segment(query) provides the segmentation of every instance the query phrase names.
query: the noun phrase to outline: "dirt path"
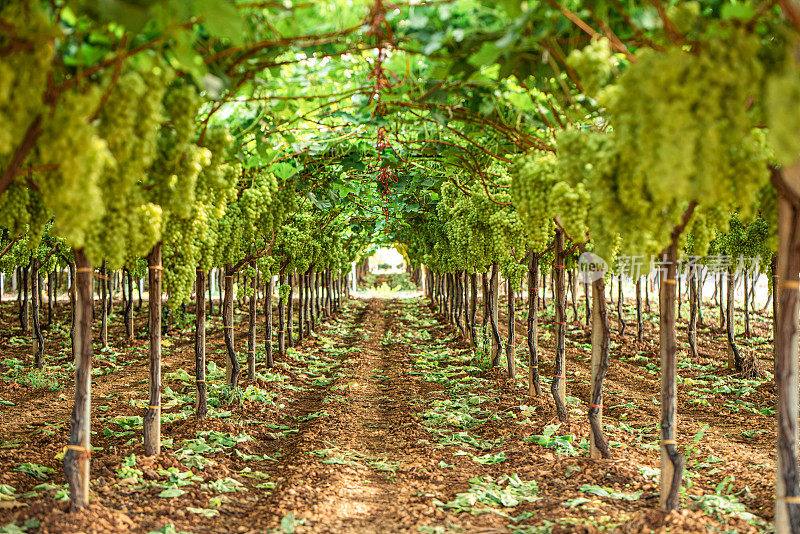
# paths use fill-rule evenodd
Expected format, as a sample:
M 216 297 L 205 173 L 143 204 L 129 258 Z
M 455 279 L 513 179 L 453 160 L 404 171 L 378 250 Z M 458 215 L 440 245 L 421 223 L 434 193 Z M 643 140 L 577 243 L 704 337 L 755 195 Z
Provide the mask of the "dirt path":
M 420 519 L 410 514 L 416 499 L 419 509 L 430 507 L 415 496 L 416 489 L 398 482 L 397 477 L 410 472 L 425 459 L 414 455 L 418 433 L 408 415 L 412 411 L 407 401 L 418 396 L 414 382 L 403 376 L 411 348 L 403 344 L 380 344 L 391 328 L 394 317 L 387 302 L 373 299 L 356 316 L 355 323 L 362 325 L 366 339 L 358 340 L 351 335 L 341 340 L 345 346 L 358 343 L 356 351 L 341 357 L 342 365 L 338 370 L 344 375 L 331 384 L 317 404 L 310 406 L 309 410 L 323 410 L 330 415 L 314 419 L 303 431 L 294 444 L 291 454 L 285 456 L 278 469 L 291 474 L 275 493 L 275 497 L 265 499 L 264 506 L 280 515 L 294 511 L 320 532 L 364 532 L 371 526 L 385 532 L 406 532 Z M 336 399 L 332 402 L 322 402 L 327 399 Z M 258 512 L 252 519 L 258 520 Z

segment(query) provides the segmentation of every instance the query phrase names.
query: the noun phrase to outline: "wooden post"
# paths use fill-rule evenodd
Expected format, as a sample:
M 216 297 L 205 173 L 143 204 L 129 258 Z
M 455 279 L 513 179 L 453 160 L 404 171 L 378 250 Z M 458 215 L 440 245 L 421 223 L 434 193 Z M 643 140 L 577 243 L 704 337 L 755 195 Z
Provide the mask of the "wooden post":
M 149 301 L 149 319 L 148 324 L 150 365 L 149 386 L 149 405 L 143 421 L 144 433 L 144 448 L 146 456 L 154 456 L 160 453 L 161 422 L 160 418 L 161 408 L 161 329 L 162 257 L 162 245 L 159 241 L 153 248 L 148 257 L 148 267 L 149 283 L 148 287 Z
M 776 390 L 776 413 L 777 435 L 775 501 L 775 528 L 777 534 L 800 533 L 800 475 L 798 471 L 798 316 L 800 300 L 798 296 L 798 275 L 800 271 L 800 162 L 791 167 L 778 171 L 773 171 L 773 182 L 778 190 L 778 217 L 777 292 L 772 298 L 777 301 L 774 371 Z
M 514 343 L 515 329 L 515 294 L 512 281 L 509 277 L 507 281 L 507 291 L 508 329 L 508 338 L 506 348 L 507 368 L 509 377 L 513 379 L 515 376 Z
M 39 260 L 35 256 L 31 261 L 31 283 L 32 289 L 31 294 L 33 333 L 33 362 L 35 368 L 40 369 L 43 367 L 44 338 L 43 338 L 40 319 L 41 287 L 41 278 L 39 268 Z
M 498 315 L 499 277 L 499 266 L 493 263 L 489 283 L 489 300 L 490 312 L 489 316 L 490 328 L 490 344 L 492 360 L 492 366 L 499 366 L 500 355 L 502 348 L 498 328 L 498 323 L 499 319 Z
M 281 358 L 283 358 L 285 351 L 285 338 L 286 334 L 285 313 L 283 292 L 282 289 L 284 285 L 286 276 L 285 273 L 285 267 L 281 267 L 279 275 L 279 287 L 278 310 L 278 331 L 277 335 L 278 345 L 278 353 Z
M 477 274 L 474 270 L 469 276 L 470 293 L 469 318 L 468 322 L 469 324 L 470 340 L 473 347 L 477 345 L 476 321 L 477 315 L 477 281 L 478 279 Z
M 607 308 L 605 297 L 605 273 L 596 277 L 592 284 L 591 374 L 591 394 L 588 412 L 588 416 L 590 424 L 590 454 L 592 458 L 611 458 L 609 446 L 602 429 L 603 405 L 603 395 L 602 388 L 609 364 L 609 343 L 610 337 Z
M 274 288 L 274 276 L 270 273 L 265 273 L 266 279 L 264 301 L 265 325 L 265 344 L 266 364 L 267 368 L 272 368 L 274 364 L 273 359 L 273 350 L 272 337 L 273 333 L 272 308 L 272 303 Z
M 294 344 L 293 323 L 293 299 L 294 287 L 293 282 L 294 276 L 290 273 L 288 276 L 289 293 L 287 299 L 287 306 L 286 319 L 287 323 L 286 328 L 287 343 L 289 348 L 293 348 Z
M 735 341 L 735 307 L 735 301 L 734 297 L 735 293 L 735 275 L 733 269 L 729 267 L 726 278 L 727 282 L 726 305 L 726 316 L 725 323 L 728 345 L 728 362 L 729 366 L 737 371 L 741 371 L 742 367 L 742 363 L 738 348 Z
M 103 348 L 108 348 L 108 286 L 107 281 L 108 275 L 105 261 L 101 264 L 100 273 L 101 303 L 101 339 Z
M 689 322 L 687 326 L 687 339 L 690 346 L 691 354 L 694 359 L 698 356 L 696 340 L 697 316 L 698 305 L 697 298 L 697 288 L 700 282 L 698 278 L 698 274 L 697 269 L 693 262 L 690 262 L 688 268 L 689 297 L 690 313 Z
M 70 487 L 70 508 L 75 510 L 88 506 L 89 502 L 91 435 L 91 363 L 93 351 L 92 344 L 92 331 L 93 269 L 83 250 L 74 250 L 75 270 L 73 289 L 75 293 L 73 340 L 73 352 L 75 371 L 75 382 L 74 405 L 70 421 L 70 438 L 64 457 L 64 467 L 65 475 Z
M 256 263 L 254 260 L 250 262 L 250 267 L 254 272 L 252 282 L 252 292 L 249 303 L 249 317 L 248 340 L 248 376 L 251 381 L 255 379 L 256 330 L 257 312 L 258 276 L 258 272 L 256 268 Z
M 638 276 L 636 283 L 636 303 L 637 325 L 637 341 L 642 342 L 643 340 L 643 327 L 642 306 L 641 285 L 642 277 Z
M 126 345 L 132 345 L 134 340 L 133 333 L 133 283 L 132 276 L 129 270 L 127 268 L 123 270 L 122 280 L 123 288 L 125 285 L 125 276 L 127 273 L 127 300 L 125 300 L 123 310 L 123 315 L 126 331 Z
M 196 321 L 195 344 L 195 371 L 197 392 L 197 396 L 195 406 L 196 418 L 201 419 L 205 418 L 207 414 L 207 388 L 205 370 L 206 370 L 205 349 L 205 323 L 206 319 L 205 300 L 205 283 L 206 275 L 202 269 L 198 268 L 196 272 Z
M 556 231 L 555 242 L 554 277 L 555 328 L 556 336 L 554 375 L 552 381 L 551 390 L 556 406 L 558 418 L 562 422 L 566 422 L 568 415 L 566 409 L 566 374 L 565 351 L 566 315 L 565 311 L 566 303 L 564 265 L 565 257 L 564 246 L 565 234 L 559 227 Z
M 529 396 L 542 396 L 538 363 L 538 284 L 539 256 L 531 251 L 529 254 L 528 283 L 528 313 L 527 328 L 528 330 L 527 341 L 529 352 Z
M 682 224 L 672 230 L 670 245 L 662 253 L 664 264 L 660 273 L 659 296 L 659 330 L 661 369 L 661 455 L 660 506 L 667 511 L 677 509 L 679 502 L 679 492 L 685 459 L 678 451 L 676 439 L 676 426 L 677 408 L 676 357 L 677 348 L 675 326 L 677 271 L 677 247 L 678 239 L 693 213 L 696 203 L 692 202 L 682 216 Z
M 302 273 L 298 273 L 297 277 L 298 281 L 298 337 L 297 335 L 298 342 L 302 342 L 304 338 L 305 312 L 305 275 Z
M 226 347 L 226 378 L 229 385 L 235 388 L 238 384 L 240 367 L 235 350 L 234 299 L 234 277 L 232 264 L 228 263 L 225 267 L 225 274 L 224 279 L 225 289 L 222 310 L 223 308 L 223 328 L 224 340 Z

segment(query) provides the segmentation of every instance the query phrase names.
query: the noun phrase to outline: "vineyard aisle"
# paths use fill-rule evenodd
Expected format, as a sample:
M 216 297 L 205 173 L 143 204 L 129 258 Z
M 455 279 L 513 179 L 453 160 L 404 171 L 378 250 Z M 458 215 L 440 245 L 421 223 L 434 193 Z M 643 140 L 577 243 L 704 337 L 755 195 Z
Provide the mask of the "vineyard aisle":
M 617 460 L 591 461 L 581 446 L 589 432 L 574 398 L 569 396 L 571 423 L 557 427 L 552 399 L 525 398 L 526 386 L 477 360 L 454 328 L 438 322 L 423 299 L 354 299 L 269 370 L 259 352 L 256 384 L 246 377 L 236 393 L 224 387 L 224 354 L 219 317 L 209 319 L 209 419 L 194 420 L 194 384 L 190 375 L 192 352 L 190 327 L 165 338 L 162 455 L 145 459 L 141 439 L 148 370 L 144 340 L 121 353 L 99 353 L 95 367 L 104 371 L 93 378 L 93 418 L 92 505 L 86 511 L 67 515 L 63 474 L 57 469 L 68 423 L 69 376 L 51 374 L 51 391 L 38 385 L 33 396 L 12 380 L 0 413 L 5 432 L 0 443 L 0 524 L 38 525 L 38 532 L 478 532 L 567 532 L 626 524 L 634 532 L 663 523 L 663 513 L 654 510 L 657 457 L 647 447 L 653 428 L 641 430 L 629 448 L 621 443 L 640 417 L 646 421 L 652 411 L 641 398 L 631 413 L 631 427 L 616 421 L 609 428 Z M 695 532 L 719 523 L 698 509 L 672 513 L 671 532 Z M 702 424 L 708 436 L 694 445 L 698 456 L 721 445 L 722 430 Z M 576 378 L 568 393 L 583 396 L 577 376 L 589 375 L 585 360 L 569 350 L 567 356 Z M 758 495 L 748 508 L 769 500 L 769 490 L 746 481 Z M 692 493 L 708 493 L 714 476 L 698 478 Z M 751 469 L 741 456 L 731 487 Z M 743 532 L 753 528 L 743 521 L 728 517 L 722 522 Z M 611 390 L 626 389 L 627 378 L 618 383 L 611 375 Z M 766 454 L 757 446 L 750 460 L 764 461 Z M 688 413 L 684 420 L 690 428 L 702 426 Z M 236 329 L 246 330 L 245 315 Z

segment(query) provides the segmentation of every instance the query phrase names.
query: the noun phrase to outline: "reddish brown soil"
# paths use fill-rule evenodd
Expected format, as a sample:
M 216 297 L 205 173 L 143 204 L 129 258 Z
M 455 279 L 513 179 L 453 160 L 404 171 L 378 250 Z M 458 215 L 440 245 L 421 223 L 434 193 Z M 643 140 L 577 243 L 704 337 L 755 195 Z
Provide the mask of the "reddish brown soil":
M 143 415 L 144 411 L 130 402 L 146 400 L 147 358 L 146 341 L 138 338 L 132 347 L 123 347 L 119 313 L 112 322 L 111 344 L 120 353 L 114 365 L 97 349 L 95 367 L 114 371 L 93 378 L 94 451 L 92 462 L 93 506 L 79 513 L 68 513 L 66 501 L 55 500 L 55 489 L 25 498 L 0 500 L 0 525 L 36 518 L 41 524 L 28 532 L 149 532 L 173 523 L 177 532 L 281 532 L 281 520 L 291 513 L 297 521 L 297 532 L 416 532 L 419 527 L 441 527 L 436 532 L 539 532 L 531 527 L 550 525 L 551 532 L 702 532 L 713 528 L 744 532 L 755 529 L 743 521 L 687 509 L 667 515 L 657 511 L 657 486 L 641 474 L 639 466 L 658 467 L 658 450 L 641 447 L 657 441 L 658 375 L 646 366 L 657 361 L 657 329 L 648 322 L 643 344 L 615 333 L 605 406 L 615 458 L 609 461 L 591 460 L 585 450 L 571 457 L 523 440 L 556 420 L 551 398 L 528 398 L 524 367 L 519 380 L 511 380 L 499 369 L 468 373 L 488 380 L 474 384 L 468 393 L 488 399 L 479 408 L 499 416 L 467 431 L 478 439 L 503 439 L 491 452 L 505 452 L 506 461 L 484 466 L 454 452 L 486 453 L 462 446 L 439 446 L 436 436 L 422 424 L 433 400 L 453 399 L 452 386 L 426 381 L 412 366 L 419 351 L 442 339 L 452 350 L 451 362 L 470 351 L 452 326 L 439 323 L 424 328 L 406 318 L 430 319 L 432 313 L 424 301 L 369 300 L 349 302 L 343 312 L 318 326 L 318 332 L 349 353 L 325 356 L 323 339 L 314 337 L 299 346 L 304 359 L 287 354 L 276 368 L 296 390 L 282 387 L 275 381 L 257 383 L 276 398 L 279 405 L 247 400 L 220 407 L 233 413 L 229 418 L 198 421 L 192 417 L 163 425 L 163 439 L 172 438 L 175 448 L 202 429 L 238 435 L 244 431 L 255 439 L 236 444 L 238 453 L 276 458 L 246 460 L 231 449 L 204 455 L 217 464 L 192 471 L 203 480 L 187 487 L 179 498 L 158 498 L 161 488 L 121 482 L 116 473 L 124 457 L 135 454 L 145 482 L 165 482 L 159 468 L 188 470 L 168 447 L 159 458 L 143 458 L 140 427 L 125 437 L 103 436 L 108 416 Z M 690 446 L 689 471 L 693 484 L 687 495 L 711 494 L 727 476 L 734 492 L 750 488 L 739 497 L 749 511 L 769 520 L 772 514 L 774 418 L 724 407 L 734 394 L 707 393 L 708 407 L 694 402 L 686 379 L 703 375 L 728 376 L 723 334 L 700 328 L 700 357 L 691 364 L 714 364 L 713 370 L 680 369 L 678 441 L 683 451 Z M 24 461 L 54 468 L 45 482 L 64 485 L 60 462 L 55 457 L 67 441 L 72 392 L 67 329 L 47 331 L 47 369 L 43 376 L 52 381 L 55 391 L 23 381 L 3 359 L 17 358 L 30 365 L 30 349 L 9 304 L 3 304 L 0 317 L 0 398 L 15 405 L 0 405 L 0 481 L 23 494 L 42 482 L 15 470 Z M 434 498 L 445 503 L 469 488 L 469 478 L 515 474 L 523 481 L 536 481 L 541 499 L 498 510 L 512 516 L 529 513 L 515 531 L 513 521 L 496 513 L 452 512 L 434 504 Z M 588 332 L 577 322 L 570 327 L 567 356 L 568 393 L 582 402 L 570 405 L 570 420 L 556 434 L 573 434 L 578 442 L 589 435 L 584 406 L 589 394 L 588 377 Z M 163 372 L 194 369 L 192 328 L 167 335 Z M 763 369 L 771 369 L 769 324 L 760 316 L 754 318 L 754 332 L 765 339 L 743 340 L 742 351 L 758 355 Z M 226 476 L 239 481 L 247 491 L 220 494 L 229 501 L 211 504 L 219 494 L 199 486 Z M 224 367 L 220 322 L 214 318 L 208 332 L 208 359 Z M 331 382 L 315 386 L 306 362 L 325 357 L 342 364 L 321 374 Z M 643 492 L 638 499 L 629 501 L 591 495 L 579 489 L 588 483 L 624 493 Z M 773 388 L 765 382 L 744 398 L 758 408 L 773 406 Z M 542 374 L 550 374 L 552 338 L 543 340 Z M 347 464 L 322 463 L 321 449 L 335 450 Z M 193 397 L 193 387 L 174 379 L 164 383 Z M 518 316 L 516 345 L 524 348 L 524 320 Z M 431 340 L 411 340 L 402 335 L 425 329 Z M 218 509 L 219 515 L 206 518 L 186 508 Z M 136 332 L 146 331 L 145 309 L 136 315 Z M 266 473 L 265 480 L 241 475 L 244 468 Z M 637 435 L 620 430 L 621 422 L 646 431 Z M 236 345 L 244 359 L 246 338 L 239 333 Z M 285 435 L 265 422 L 298 429 Z M 588 503 L 571 507 L 564 502 L 587 497 Z M 275 483 L 274 489 L 254 487 L 267 480 Z M 549 330 L 551 318 L 545 312 L 542 329 Z M 164 411 L 177 413 L 187 402 Z M 725 461 L 708 465 L 710 455 Z M 57 319 L 68 321 L 67 309 Z M 753 429 L 752 438 L 740 434 Z M 684 506 L 695 501 L 684 496 Z

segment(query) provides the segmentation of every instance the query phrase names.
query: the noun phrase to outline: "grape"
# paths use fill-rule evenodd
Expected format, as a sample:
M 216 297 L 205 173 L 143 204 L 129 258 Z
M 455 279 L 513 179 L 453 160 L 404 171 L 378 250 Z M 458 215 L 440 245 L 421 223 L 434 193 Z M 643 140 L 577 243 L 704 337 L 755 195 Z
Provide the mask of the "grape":
M 13 52 L 0 56 L 0 122 L 3 126 L 0 130 L 0 161 L 2 161 L 16 149 L 36 114 L 45 112 L 45 106 L 42 100 L 55 51 L 54 40 L 61 33 L 55 25 L 49 22 L 43 3 L 16 1 L 3 3 L 0 7 L 0 16 L 5 26 L 0 36 L 0 50 L 13 50 Z M 14 47 L 9 43 L 13 39 L 27 44 L 23 47 Z
M 582 50 L 577 49 L 572 51 L 567 58 L 567 64 L 576 72 L 584 91 L 588 96 L 595 97 L 601 89 L 611 82 L 620 65 L 620 60 L 613 54 L 610 43 L 605 37 L 591 41 L 593 42 Z
M 511 172 L 513 177 L 511 192 L 521 220 L 527 231 L 531 250 L 535 253 L 539 253 L 546 249 L 553 236 L 555 228 L 553 221 L 555 215 L 550 208 L 550 193 L 556 181 L 558 162 L 555 155 L 550 153 L 544 154 L 529 153 L 518 158 Z
M 221 265 L 225 262 L 215 263 L 214 250 L 220 243 L 219 223 L 225 212 L 226 204 L 235 198 L 238 172 L 238 167 L 227 163 L 233 140 L 226 127 L 218 124 L 210 124 L 203 141 L 203 146 L 196 145 L 195 117 L 198 101 L 194 89 L 179 86 L 165 97 L 165 105 L 169 110 L 172 128 L 165 132 L 161 139 L 162 146 L 176 148 L 167 148 L 161 152 L 165 156 L 158 161 L 159 173 L 179 173 L 183 178 L 176 180 L 169 193 L 165 188 L 160 194 L 171 197 L 172 211 L 165 225 L 162 239 L 165 244 L 165 284 L 173 301 L 178 304 L 188 301 L 191 295 L 198 266 L 206 271 L 215 265 Z M 178 159 L 173 156 L 176 152 L 184 155 Z M 176 199 L 182 199 L 182 205 L 178 208 Z
M 623 236 L 623 246 L 638 254 L 656 254 L 669 242 L 671 229 L 679 223 L 690 199 L 698 201 L 701 207 L 715 205 L 748 208 L 757 189 L 768 179 L 766 153 L 753 131 L 753 119 L 748 113 L 748 100 L 757 92 L 763 72 L 757 58 L 759 39 L 732 27 L 702 41 L 691 54 L 676 47 L 665 51 L 645 50 L 638 53 L 638 59 L 618 80 L 617 84 L 605 89 L 599 100 L 606 105 L 611 132 L 603 134 L 607 143 L 602 164 L 613 169 L 595 172 L 592 186 L 594 219 L 599 224 L 590 226 L 590 232 L 602 227 L 607 234 L 615 233 Z

